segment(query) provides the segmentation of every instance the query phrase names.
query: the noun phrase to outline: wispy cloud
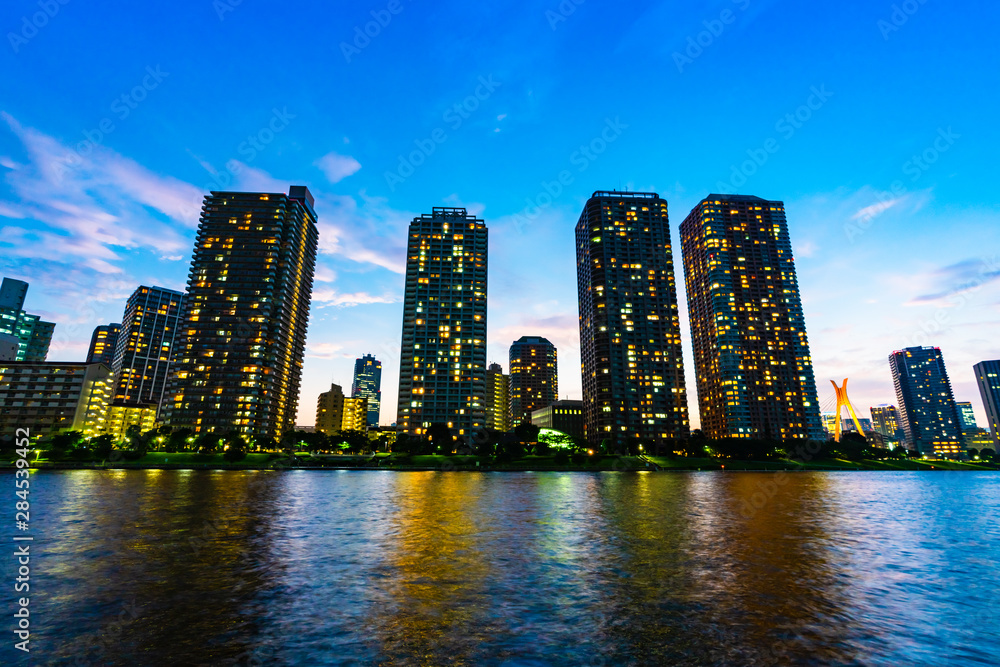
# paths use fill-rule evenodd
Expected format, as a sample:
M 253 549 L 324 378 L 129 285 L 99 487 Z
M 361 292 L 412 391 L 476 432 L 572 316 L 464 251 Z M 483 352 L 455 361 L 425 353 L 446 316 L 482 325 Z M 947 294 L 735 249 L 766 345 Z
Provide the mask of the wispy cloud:
M 330 182 L 335 184 L 352 175 L 361 169 L 361 164 L 354 158 L 350 156 L 341 155 L 335 152 L 330 152 L 317 160 L 314 165 L 320 168 Z
M 345 307 L 351 307 L 360 305 L 382 303 L 394 303 L 399 301 L 399 298 L 390 294 L 385 294 L 380 296 L 361 291 L 352 293 L 341 293 L 334 289 L 324 289 L 314 290 L 312 296 L 313 302 L 319 304 L 326 306 Z
M 963 293 L 978 289 L 1000 278 L 1000 257 L 994 255 L 993 257 L 963 260 L 932 272 L 924 279 L 933 285 L 936 291 L 918 295 L 904 305 L 926 305 L 935 303 L 943 307 L 957 305 L 948 299 Z

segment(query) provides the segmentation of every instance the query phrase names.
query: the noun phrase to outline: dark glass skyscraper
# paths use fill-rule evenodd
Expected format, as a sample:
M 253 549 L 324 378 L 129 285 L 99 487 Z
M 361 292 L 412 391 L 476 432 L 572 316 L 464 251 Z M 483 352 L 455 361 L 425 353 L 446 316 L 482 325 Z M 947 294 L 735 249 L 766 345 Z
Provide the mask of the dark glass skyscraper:
M 110 368 L 113 365 L 121 324 L 115 323 L 105 325 L 100 325 L 95 328 L 88 351 L 87 363 L 102 363 Z
M 906 438 L 908 446 L 922 454 L 954 457 L 964 455 L 964 441 L 961 421 L 940 349 L 935 347 L 912 347 L 891 353 L 889 358 L 890 366 L 899 405 L 899 421 Z
M 974 371 L 986 414 L 994 445 L 994 451 L 1000 453 L 1000 360 L 994 360 L 980 362 L 974 366 Z
M 376 428 L 379 424 L 381 393 L 381 380 L 382 364 L 372 355 L 368 354 L 356 360 L 354 372 L 351 397 L 356 398 L 362 397 L 367 398 L 367 426 Z
M 700 202 L 689 214 L 680 227 L 689 315 L 691 326 L 702 431 L 710 438 L 798 438 L 825 439 L 783 202 L 766 200 L 753 196 L 712 194 Z
M 159 287 L 139 286 L 127 301 L 120 332 L 118 332 L 113 361 L 111 365 L 115 378 L 115 388 L 112 398 L 113 404 L 120 406 L 160 406 L 163 401 L 172 361 L 177 330 L 180 325 L 184 300 L 184 293 Z
M 607 440 L 616 447 L 629 441 L 645 440 L 659 442 L 665 439 L 687 437 L 689 430 L 678 309 L 666 201 L 654 193 L 631 193 L 597 190 L 587 202 L 576 226 L 577 263 L 585 435 L 594 444 Z
M 531 412 L 550 405 L 558 399 L 557 351 L 554 345 L 545 338 L 536 336 L 523 336 L 512 344 L 509 350 L 509 413 L 511 426 L 515 427 L 522 423 L 531 423 Z
M 468 214 L 465 208 L 434 207 L 432 213 L 415 218 L 409 226 L 403 319 L 397 423 L 402 433 L 421 434 L 434 423 L 448 424 L 459 441 L 469 442 L 486 425 L 486 342 L 487 256 L 488 234 L 484 221 Z
M 189 427 L 198 431 L 235 429 L 252 437 L 278 437 L 294 427 L 306 337 L 318 239 L 317 220 L 310 191 L 304 186 L 291 186 L 288 195 L 277 193 L 212 192 L 204 201 L 189 278 L 185 314 L 176 354 L 174 379 L 166 423 L 176 427 Z

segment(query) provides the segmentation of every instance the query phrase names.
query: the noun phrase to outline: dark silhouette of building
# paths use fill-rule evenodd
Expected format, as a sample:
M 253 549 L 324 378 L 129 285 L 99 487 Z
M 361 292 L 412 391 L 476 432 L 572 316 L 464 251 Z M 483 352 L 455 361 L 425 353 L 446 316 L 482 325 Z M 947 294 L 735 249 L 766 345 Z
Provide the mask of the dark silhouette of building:
M 961 457 L 966 455 L 961 420 L 939 347 L 912 347 L 891 353 L 889 358 L 890 366 L 898 401 L 900 426 L 904 432 L 908 446 L 922 454 L 952 457 Z
M 676 289 L 666 201 L 654 193 L 634 193 L 597 190 L 586 203 L 576 226 L 577 261 L 585 435 L 593 443 L 605 441 L 617 448 L 629 441 L 686 438 L 689 430 Z
M 87 363 L 102 363 L 109 367 L 113 365 L 117 342 L 121 326 L 120 322 L 110 324 L 97 326 L 94 330 L 88 351 L 87 359 Z
M 366 421 L 368 427 L 375 427 L 379 426 L 381 394 L 381 380 L 382 364 L 372 355 L 368 354 L 356 359 L 352 387 L 351 398 L 358 398 L 363 397 L 367 399 L 367 414 Z
M 551 404 L 558 397 L 557 351 L 554 345 L 545 338 L 536 336 L 523 336 L 512 344 L 509 350 L 509 419 L 512 427 L 531 422 L 531 413 L 535 410 Z
M 251 437 L 277 437 L 294 428 L 306 338 L 318 237 L 312 194 L 303 186 L 291 186 L 288 194 L 274 193 L 211 192 L 204 201 L 189 278 L 184 320 L 176 350 L 172 396 L 167 407 L 167 424 L 194 429 L 197 433 L 212 428 L 227 431 L 233 428 Z

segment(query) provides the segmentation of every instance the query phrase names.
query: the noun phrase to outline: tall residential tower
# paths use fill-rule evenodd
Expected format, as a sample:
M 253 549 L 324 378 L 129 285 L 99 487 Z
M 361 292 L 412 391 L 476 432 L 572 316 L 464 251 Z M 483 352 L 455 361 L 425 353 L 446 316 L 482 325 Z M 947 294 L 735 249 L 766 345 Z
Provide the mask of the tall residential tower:
M 585 431 L 587 439 L 596 444 L 607 440 L 611 447 L 644 440 L 654 442 L 687 437 L 689 430 L 677 299 L 666 201 L 654 193 L 595 191 L 585 205 L 575 229 Z
M 554 345 L 545 338 L 536 336 L 523 336 L 512 344 L 509 350 L 509 414 L 511 426 L 515 427 L 523 423 L 531 423 L 531 413 L 535 410 L 551 405 L 558 397 L 557 351 Z
M 700 202 L 681 224 L 680 229 L 702 431 L 710 438 L 752 438 L 757 439 L 824 438 L 813 370 L 783 202 L 769 201 L 753 196 L 712 194 Z
M 487 369 L 486 380 L 486 427 L 505 433 L 510 430 L 509 407 L 509 375 L 504 374 L 501 364 L 491 363 Z
M 0 285 L 0 335 L 6 336 L 5 340 L 11 342 L 16 337 L 18 348 L 14 360 L 40 362 L 46 359 L 55 327 L 54 323 L 43 321 L 40 316 L 27 313 L 23 309 L 29 283 L 5 277 Z
M 431 214 L 424 214 L 410 222 L 408 234 L 397 422 L 400 432 L 422 434 L 434 423 L 447 424 L 456 439 L 469 443 L 486 426 L 486 347 L 487 251 L 488 235 L 485 223 L 462 208 L 433 207 Z
M 919 453 L 953 457 L 965 454 L 962 423 L 940 349 L 936 347 L 912 347 L 891 353 L 889 358 L 890 366 L 899 405 L 899 421 L 910 449 L 916 449 Z
M 974 372 L 986 413 L 989 428 L 993 439 L 994 451 L 1000 453 L 1000 360 L 993 360 L 980 362 L 974 366 Z
M 295 424 L 318 240 L 317 220 L 310 191 L 305 186 L 292 186 L 288 194 L 274 193 L 213 192 L 205 197 L 189 277 L 184 319 L 177 346 L 172 394 L 167 411 L 167 423 L 176 427 L 189 427 L 198 432 L 213 428 L 225 431 L 235 429 L 249 436 L 278 438 Z

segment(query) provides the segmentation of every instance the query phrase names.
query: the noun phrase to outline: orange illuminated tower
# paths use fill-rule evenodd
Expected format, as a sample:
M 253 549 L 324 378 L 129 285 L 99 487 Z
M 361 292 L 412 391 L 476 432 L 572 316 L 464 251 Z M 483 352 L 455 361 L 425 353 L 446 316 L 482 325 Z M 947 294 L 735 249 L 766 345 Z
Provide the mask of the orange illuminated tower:
M 846 377 L 843 381 L 843 386 L 838 387 L 834 381 L 830 381 L 834 388 L 837 402 L 835 413 L 835 441 L 840 442 L 842 427 L 840 415 L 842 406 L 846 406 L 847 409 L 859 434 L 864 436 L 864 431 L 857 417 L 854 409 L 848 397 L 846 388 L 848 380 Z

